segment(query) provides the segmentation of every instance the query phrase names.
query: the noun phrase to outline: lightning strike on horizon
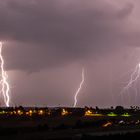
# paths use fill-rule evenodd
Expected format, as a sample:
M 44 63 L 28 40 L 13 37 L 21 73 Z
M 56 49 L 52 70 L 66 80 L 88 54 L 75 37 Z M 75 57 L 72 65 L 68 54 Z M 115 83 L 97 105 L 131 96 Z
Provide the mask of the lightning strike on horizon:
M 130 79 L 125 87 L 122 89 L 121 94 L 122 96 L 123 94 L 123 93 L 127 92 L 130 88 L 134 86 L 135 92 L 136 93 L 135 98 L 135 102 L 136 100 L 137 93 L 136 84 L 140 76 L 140 63 L 138 64 L 137 64 L 135 68 L 130 77 Z
M 0 83 L 2 88 L 1 89 L 1 93 L 2 93 L 4 98 L 4 102 L 7 107 L 9 107 L 10 98 L 9 94 L 10 88 L 9 84 L 7 80 L 8 76 L 5 70 L 4 69 L 4 60 L 2 54 L 2 49 L 3 45 L 2 47 L 2 42 L 0 42 L 0 63 L 1 75 L 1 79 Z
M 73 107 L 76 107 L 77 103 L 77 97 L 82 88 L 83 82 L 84 84 L 85 77 L 84 72 L 84 68 L 82 68 L 82 76 L 81 74 L 82 78 L 80 84 L 77 91 L 76 92 L 74 98 L 74 103 Z

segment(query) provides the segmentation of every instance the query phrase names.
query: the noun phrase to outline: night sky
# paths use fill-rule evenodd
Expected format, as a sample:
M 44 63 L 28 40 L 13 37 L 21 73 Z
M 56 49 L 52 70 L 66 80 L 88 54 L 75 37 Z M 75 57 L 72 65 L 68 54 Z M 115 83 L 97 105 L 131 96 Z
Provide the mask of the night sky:
M 95 106 L 104 107 L 120 105 L 140 105 L 140 98 L 139 94 L 140 90 L 140 80 L 137 81 L 136 87 L 138 91 L 137 100 L 135 100 L 135 90 L 132 88 L 126 93 L 124 101 L 121 100 L 120 92 L 130 78 L 131 72 L 140 61 L 140 1 L 138 0 L 0 0 L 0 38 L 4 43 L 3 52 L 3 56 L 5 60 L 5 68 L 9 76 L 9 81 L 11 88 L 11 101 L 10 105 L 37 106 L 72 106 L 75 93 L 81 80 L 81 71 L 83 66 L 85 70 L 85 81 L 81 91 L 78 96 L 78 102 L 77 106 Z M 1 104 L 3 104 L 3 99 L 0 97 Z

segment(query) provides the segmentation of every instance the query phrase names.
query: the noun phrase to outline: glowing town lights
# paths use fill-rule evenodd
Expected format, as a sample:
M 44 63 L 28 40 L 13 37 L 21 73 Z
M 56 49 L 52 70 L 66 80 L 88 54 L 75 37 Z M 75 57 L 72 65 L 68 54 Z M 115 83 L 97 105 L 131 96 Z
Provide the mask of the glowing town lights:
M 112 112 L 111 111 L 108 115 L 107 113 L 107 116 L 114 117 L 118 115 Z
M 47 114 L 50 116 L 51 114 L 51 110 L 48 110 Z
M 17 113 L 19 115 L 23 115 L 23 112 L 20 110 L 18 110 Z
M 44 111 L 43 110 L 39 110 L 38 115 L 43 115 L 44 113 Z
M 69 114 L 67 110 L 66 109 L 62 109 L 61 115 L 63 116 L 67 116 Z
M 99 117 L 103 117 L 105 115 L 95 112 L 94 112 L 91 110 L 86 110 L 84 116 L 90 116 Z
M 84 67 L 82 70 L 82 79 L 78 88 L 78 89 L 75 94 L 74 99 L 74 103 L 73 107 L 76 107 L 77 103 L 77 97 L 81 89 L 84 82 Z
M 112 125 L 112 122 L 108 122 L 104 124 L 103 123 L 102 127 L 107 127 Z
M 33 115 L 33 111 L 31 110 L 28 111 L 24 114 L 31 116 Z
M 16 112 L 19 114 L 22 112 L 19 110 Z
M 91 110 L 87 110 L 86 112 L 85 110 L 85 115 L 83 116 L 94 116 L 94 114 Z
M 31 110 L 29 110 L 29 113 L 32 114 L 34 112 Z
M 4 60 L 2 54 L 2 42 L 0 42 L 0 63 L 1 75 L 1 79 L 0 83 L 2 88 L 1 91 L 3 95 L 5 104 L 8 108 L 9 106 L 10 98 L 9 94 L 10 88 L 9 84 L 7 80 L 8 76 L 5 70 L 4 69 Z
M 129 117 L 132 116 L 127 113 L 122 114 L 121 116 L 125 117 Z
M 0 112 L 0 114 L 5 114 L 6 112 L 4 110 Z

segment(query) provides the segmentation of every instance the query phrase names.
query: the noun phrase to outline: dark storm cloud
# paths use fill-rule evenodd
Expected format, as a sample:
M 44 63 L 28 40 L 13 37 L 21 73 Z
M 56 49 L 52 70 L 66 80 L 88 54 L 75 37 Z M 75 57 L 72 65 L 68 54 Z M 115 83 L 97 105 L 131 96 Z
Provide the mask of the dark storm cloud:
M 121 18 L 125 18 L 130 15 L 133 10 L 133 4 L 130 4 L 130 3 L 126 5 L 123 9 L 118 12 L 118 17 Z
M 127 44 L 127 36 L 128 36 L 125 32 L 126 28 L 125 25 L 128 19 L 134 8 L 134 5 L 130 3 L 126 3 L 125 5 L 120 8 L 114 6 L 106 0 L 103 1 L 101 0 L 50 0 L 6 0 L 4 1 L 0 1 L 0 35 L 1 39 L 9 42 L 7 49 L 5 57 L 7 61 L 7 70 L 15 69 L 26 70 L 31 72 L 40 70 L 45 68 L 64 64 L 70 62 L 84 59 L 91 54 L 99 52 L 108 52 L 117 47 L 123 44 Z

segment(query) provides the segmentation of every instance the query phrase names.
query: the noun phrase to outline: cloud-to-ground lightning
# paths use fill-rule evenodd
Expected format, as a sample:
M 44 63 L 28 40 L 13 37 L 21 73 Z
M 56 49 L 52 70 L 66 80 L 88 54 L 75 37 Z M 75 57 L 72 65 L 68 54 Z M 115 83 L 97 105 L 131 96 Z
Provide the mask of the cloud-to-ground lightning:
M 0 62 L 1 76 L 1 82 L 0 80 L 1 88 L 1 93 L 2 93 L 4 98 L 4 102 L 7 107 L 9 107 L 10 98 L 9 94 L 10 88 L 9 84 L 7 80 L 8 76 L 5 70 L 4 69 L 4 60 L 2 54 L 2 49 L 3 45 L 2 47 L 2 42 L 0 42 Z
M 130 79 L 125 87 L 122 89 L 121 94 L 122 95 L 126 92 L 132 87 L 134 87 L 135 89 L 135 91 L 136 95 L 134 95 L 137 96 L 137 91 L 136 87 L 135 87 L 139 78 L 140 78 L 140 63 L 138 63 L 135 68 L 130 77 Z M 136 97 L 135 96 L 135 98 L 136 101 Z
M 82 86 L 84 83 L 85 77 L 84 72 L 84 68 L 82 68 L 82 76 L 81 74 L 82 78 L 80 84 L 75 94 L 74 99 L 74 103 L 73 107 L 76 107 L 77 103 L 77 97 L 82 88 Z

